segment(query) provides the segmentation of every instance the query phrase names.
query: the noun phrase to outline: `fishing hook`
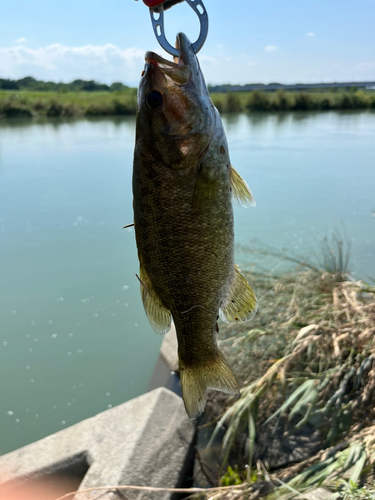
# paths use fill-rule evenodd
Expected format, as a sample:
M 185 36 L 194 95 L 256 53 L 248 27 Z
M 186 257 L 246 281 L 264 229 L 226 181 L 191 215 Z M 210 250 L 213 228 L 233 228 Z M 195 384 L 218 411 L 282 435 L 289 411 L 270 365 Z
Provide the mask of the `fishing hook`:
M 164 26 L 164 13 L 165 9 L 163 3 L 154 7 L 150 7 L 150 13 L 153 29 L 158 42 L 164 50 L 175 57 L 179 57 L 180 53 L 179 50 L 171 45 L 166 38 Z M 194 10 L 198 17 L 200 22 L 200 33 L 198 39 L 192 45 L 195 55 L 199 52 L 203 46 L 207 37 L 209 24 L 207 12 L 203 4 L 202 0 L 185 0 L 192 9 Z

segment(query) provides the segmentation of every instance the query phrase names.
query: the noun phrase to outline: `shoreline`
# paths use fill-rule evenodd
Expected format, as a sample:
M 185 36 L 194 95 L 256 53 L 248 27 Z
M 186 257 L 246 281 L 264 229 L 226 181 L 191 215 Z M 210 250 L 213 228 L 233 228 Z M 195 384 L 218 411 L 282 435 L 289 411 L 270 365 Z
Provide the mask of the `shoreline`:
M 135 116 L 137 111 L 137 100 L 135 88 L 122 92 L 72 92 L 68 93 L 54 92 L 0 91 L 0 119 L 13 118 L 33 118 L 37 117 L 58 118 L 72 118 L 118 116 Z M 220 113 L 261 112 L 337 111 L 346 110 L 375 110 L 375 92 L 359 90 L 354 91 L 300 92 L 293 92 L 281 90 L 272 93 L 255 90 L 250 92 L 242 92 L 212 93 L 211 98 Z

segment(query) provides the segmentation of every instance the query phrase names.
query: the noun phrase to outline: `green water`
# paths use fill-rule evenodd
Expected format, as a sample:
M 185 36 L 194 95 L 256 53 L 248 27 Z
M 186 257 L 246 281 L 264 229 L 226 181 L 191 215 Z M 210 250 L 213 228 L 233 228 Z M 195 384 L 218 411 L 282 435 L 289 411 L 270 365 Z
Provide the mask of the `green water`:
M 225 121 L 230 147 L 232 163 L 246 179 L 254 194 L 257 204 L 256 208 L 246 210 L 235 207 L 236 241 L 245 245 L 254 237 L 269 245 L 292 250 L 298 255 L 307 256 L 311 250 L 317 251 L 321 246 L 321 238 L 331 235 L 336 228 L 351 244 L 351 261 L 350 272 L 355 277 L 375 277 L 375 112 L 367 113 L 348 112 L 310 113 L 292 113 L 256 114 L 235 116 Z
M 140 394 L 146 390 L 155 363 L 162 338 L 154 333 L 146 320 L 139 297 L 138 268 L 133 229 L 123 230 L 124 225 L 132 222 L 131 174 L 135 127 L 134 118 L 96 120 L 31 122 L 20 120 L 1 120 L 0 126 L 0 453 L 4 453 L 63 428 Z M 295 113 L 236 115 L 224 118 L 233 164 L 248 181 L 257 201 L 256 209 L 235 209 L 237 242 L 247 244 L 254 237 L 278 248 L 287 247 L 302 253 L 320 238 L 342 224 L 353 245 L 352 271 L 355 276 L 375 275 L 375 219 L 371 212 L 375 207 L 375 113 Z M 239 264 L 244 266 L 245 256 L 238 253 Z

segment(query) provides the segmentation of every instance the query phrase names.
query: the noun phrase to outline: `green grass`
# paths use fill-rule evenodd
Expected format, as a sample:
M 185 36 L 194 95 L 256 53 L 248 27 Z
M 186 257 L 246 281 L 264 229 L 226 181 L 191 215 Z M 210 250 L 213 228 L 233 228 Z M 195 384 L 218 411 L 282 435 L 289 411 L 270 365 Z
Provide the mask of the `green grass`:
M 337 91 L 339 92 L 288 92 L 281 90 L 274 93 L 268 93 L 257 91 L 250 92 L 224 93 L 213 93 L 211 96 L 213 101 L 219 112 L 228 113 L 243 111 L 310 111 L 345 110 L 356 109 L 375 109 L 375 92 L 365 92 L 360 90 L 355 92 Z
M 136 89 L 130 89 L 122 92 L 115 92 L 111 93 L 105 92 L 68 92 L 64 93 L 56 92 L 18 92 L 0 91 L 0 117 L 6 118 L 13 117 L 31 117 L 36 116 L 59 117 L 107 116 L 136 114 Z
M 40 116 L 55 117 L 113 116 L 118 115 L 135 115 L 137 106 L 136 99 L 136 89 L 127 89 L 122 91 L 112 92 L 56 92 L 10 91 L 0 90 L 0 118 L 19 117 L 36 117 Z M 297 111 L 357 110 L 366 109 L 375 109 L 375 92 L 366 92 L 362 91 L 348 92 L 341 91 L 335 92 L 286 92 L 281 90 L 274 93 L 266 93 L 257 91 L 232 93 L 213 93 L 211 97 L 220 113 Z

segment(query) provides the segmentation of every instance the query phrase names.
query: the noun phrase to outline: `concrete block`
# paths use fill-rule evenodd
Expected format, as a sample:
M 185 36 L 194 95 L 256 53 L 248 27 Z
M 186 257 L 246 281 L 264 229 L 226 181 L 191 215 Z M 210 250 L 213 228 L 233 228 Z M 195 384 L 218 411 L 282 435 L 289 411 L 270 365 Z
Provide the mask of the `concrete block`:
M 171 330 L 165 334 L 159 353 L 159 355 L 152 375 L 148 387 L 148 392 L 159 387 L 164 387 L 170 390 L 176 394 L 182 397 L 182 392 L 178 370 L 178 346 L 176 333 L 174 324 L 172 324 Z
M 178 371 L 178 345 L 175 327 L 172 322 L 172 326 L 169 332 L 165 334 L 160 351 L 160 355 L 163 359 L 171 371 Z
M 195 431 L 194 426 L 186 414 L 181 398 L 164 388 L 160 388 L 95 416 L 20 449 L 0 457 L 0 470 L 4 471 L 1 480 L 22 483 L 36 478 L 59 473 L 69 470 L 74 473 L 74 467 L 88 469 L 80 485 L 80 490 L 97 486 L 127 485 L 169 487 L 178 487 L 188 462 L 193 460 L 192 453 L 192 445 Z M 101 500 L 124 498 L 131 500 L 170 500 L 174 496 L 170 493 L 159 493 L 129 491 L 116 493 L 112 492 L 100 493 Z M 98 497 L 98 492 L 75 495 L 74 500 L 91 500 Z

